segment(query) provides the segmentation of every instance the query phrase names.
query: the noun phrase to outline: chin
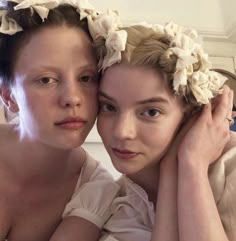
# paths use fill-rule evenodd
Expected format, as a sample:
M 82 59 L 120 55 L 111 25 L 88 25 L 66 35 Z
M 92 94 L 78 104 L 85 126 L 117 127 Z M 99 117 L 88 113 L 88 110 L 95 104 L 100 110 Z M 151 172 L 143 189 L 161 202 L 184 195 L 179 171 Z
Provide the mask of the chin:
M 113 162 L 112 161 L 113 165 L 117 171 L 125 175 L 130 176 L 135 174 L 141 170 L 137 169 L 137 167 L 133 167 L 132 165 L 126 163 L 124 164 Z
M 62 141 L 62 142 L 57 145 L 60 146 L 60 149 L 66 150 L 68 151 L 79 147 L 84 143 L 84 139 L 82 138 L 72 138 L 70 139 L 68 138 Z

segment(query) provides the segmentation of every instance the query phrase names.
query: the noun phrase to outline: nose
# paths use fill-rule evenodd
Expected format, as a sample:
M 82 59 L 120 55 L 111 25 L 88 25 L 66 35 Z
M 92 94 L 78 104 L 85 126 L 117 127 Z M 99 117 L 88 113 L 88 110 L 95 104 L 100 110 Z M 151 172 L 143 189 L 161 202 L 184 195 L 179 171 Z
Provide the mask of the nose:
M 60 104 L 63 107 L 72 107 L 80 106 L 83 97 L 83 93 L 80 86 L 76 82 L 74 83 L 73 81 L 69 81 L 65 83 L 61 87 Z
M 136 125 L 135 118 L 131 115 L 133 114 L 123 114 L 117 119 L 113 127 L 113 133 L 115 138 L 121 140 L 131 140 L 135 138 L 137 133 L 136 129 Z

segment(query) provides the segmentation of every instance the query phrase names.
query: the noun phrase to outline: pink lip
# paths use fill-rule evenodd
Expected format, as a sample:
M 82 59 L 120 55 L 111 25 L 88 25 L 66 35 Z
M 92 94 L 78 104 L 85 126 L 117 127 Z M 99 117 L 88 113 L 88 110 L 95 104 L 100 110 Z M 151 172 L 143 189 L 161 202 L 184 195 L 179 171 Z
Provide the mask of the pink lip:
M 112 148 L 112 150 L 115 156 L 118 156 L 116 157 L 123 159 L 127 159 L 125 160 L 130 159 L 135 157 L 139 154 L 137 152 L 133 152 L 129 150 L 123 149 L 123 150 L 115 148 Z
M 86 121 L 79 117 L 68 117 L 64 118 L 64 119 L 60 121 L 55 123 L 55 125 L 60 127 L 66 129 L 76 130 L 81 128 L 86 122 Z

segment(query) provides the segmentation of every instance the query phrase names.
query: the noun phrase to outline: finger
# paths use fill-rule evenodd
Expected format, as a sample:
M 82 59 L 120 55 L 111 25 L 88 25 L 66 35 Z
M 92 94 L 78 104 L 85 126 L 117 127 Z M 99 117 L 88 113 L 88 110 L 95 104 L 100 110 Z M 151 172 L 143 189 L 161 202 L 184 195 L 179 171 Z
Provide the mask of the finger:
M 230 96 L 231 109 L 230 107 L 229 115 L 231 118 L 230 126 L 232 126 L 234 123 L 234 117 L 235 117 L 233 113 L 236 113 L 233 111 L 234 103 L 234 93 L 232 89 L 230 92 L 231 95 Z
M 203 106 L 202 113 L 201 113 L 199 118 L 203 121 L 206 122 L 210 121 L 211 123 L 212 121 L 212 117 L 213 119 L 212 114 L 213 111 L 212 110 L 212 105 L 213 104 L 209 103 L 207 104 L 206 104 Z
M 176 142 L 180 142 L 184 137 L 189 130 L 193 127 L 196 122 L 197 122 L 201 115 L 201 111 L 199 111 L 195 113 L 188 117 L 187 121 L 184 122 L 184 123 L 179 130 L 177 135 L 176 138 Z
M 229 97 L 229 106 L 227 114 L 225 119 L 226 119 L 227 124 L 230 126 L 231 126 L 235 123 L 234 122 L 233 116 L 234 118 L 233 109 L 233 101 L 234 95 L 232 90 L 230 88 Z
M 224 86 L 223 88 L 223 92 L 219 97 L 218 102 L 215 107 L 213 113 L 213 120 L 220 123 L 223 121 L 225 121 L 225 117 L 226 118 L 230 109 L 231 112 L 232 104 L 231 100 L 232 96 L 231 91 L 229 87 L 228 86 Z
M 231 96 L 230 94 L 231 101 L 231 105 L 233 110 L 234 102 L 234 93 L 232 89 L 230 89 L 230 92 Z
M 233 92 L 234 91 L 230 90 L 229 95 L 229 106 L 228 111 L 226 116 L 226 120 L 228 121 L 229 126 L 233 125 L 234 124 L 233 115 L 233 109 L 232 111 L 233 107 Z

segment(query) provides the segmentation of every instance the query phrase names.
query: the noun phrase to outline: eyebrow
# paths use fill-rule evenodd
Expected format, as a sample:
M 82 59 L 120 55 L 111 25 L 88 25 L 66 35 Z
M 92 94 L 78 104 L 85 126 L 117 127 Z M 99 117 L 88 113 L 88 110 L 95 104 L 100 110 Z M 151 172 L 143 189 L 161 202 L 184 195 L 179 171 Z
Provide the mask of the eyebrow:
M 160 96 L 156 97 L 152 97 L 147 99 L 141 100 L 136 102 L 136 104 L 140 105 L 141 104 L 156 103 L 156 102 L 166 104 L 170 103 L 169 102 L 167 99 Z M 107 99 L 111 101 L 116 102 L 115 99 L 105 93 L 101 91 L 99 91 L 98 95 Z
M 34 70 L 43 69 L 43 70 L 45 69 L 49 69 L 56 70 L 60 69 L 60 67 L 52 65 L 50 63 L 48 64 L 40 64 L 36 67 L 32 68 Z M 77 66 L 77 69 L 95 69 L 97 68 L 95 64 L 84 63 L 79 66 Z

